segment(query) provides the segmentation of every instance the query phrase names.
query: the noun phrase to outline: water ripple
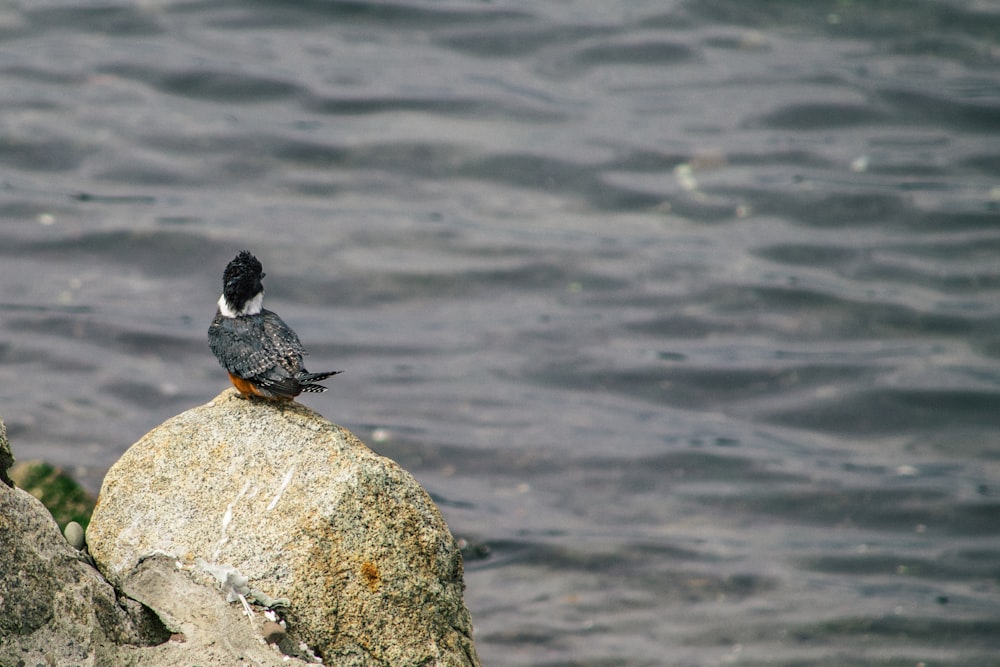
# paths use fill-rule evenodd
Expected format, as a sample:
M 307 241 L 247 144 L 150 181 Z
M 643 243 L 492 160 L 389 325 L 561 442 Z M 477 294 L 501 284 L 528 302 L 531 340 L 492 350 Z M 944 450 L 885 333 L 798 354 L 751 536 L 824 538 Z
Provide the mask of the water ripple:
M 466 595 L 477 626 L 476 645 L 487 664 L 706 664 L 779 665 L 990 664 L 996 649 L 1000 395 L 999 159 L 989 140 L 1000 124 L 996 50 L 1000 13 L 984 2 L 872 3 L 693 1 L 615 4 L 594 0 L 458 3 L 401 0 L 91 3 L 61 0 L 0 11 L 0 119 L 0 388 L 0 405 L 18 458 L 43 457 L 70 467 L 95 490 L 105 469 L 149 428 L 229 386 L 205 342 L 225 263 L 243 246 L 255 251 L 267 267 L 267 302 L 297 330 L 317 367 L 345 369 L 326 394 L 304 398 L 412 471 L 441 505 L 454 532 L 471 543 Z

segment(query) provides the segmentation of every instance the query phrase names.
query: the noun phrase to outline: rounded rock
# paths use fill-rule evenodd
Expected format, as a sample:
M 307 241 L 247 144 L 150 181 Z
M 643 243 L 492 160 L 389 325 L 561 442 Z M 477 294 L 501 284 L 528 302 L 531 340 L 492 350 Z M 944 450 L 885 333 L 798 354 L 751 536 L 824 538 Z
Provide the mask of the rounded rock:
M 64 536 L 67 541 L 74 549 L 81 550 L 85 547 L 86 543 L 85 538 L 85 532 L 81 525 L 75 521 L 69 521 L 66 525 L 63 531 Z
M 352 434 L 301 404 L 245 400 L 229 389 L 208 404 L 189 410 L 157 427 L 129 449 L 107 474 L 87 534 L 88 547 L 99 567 L 111 581 L 119 581 L 148 554 L 169 554 L 186 566 L 200 561 L 233 568 L 249 579 L 249 586 L 271 598 L 287 598 L 291 604 L 284 612 L 289 638 L 351 665 L 406 665 L 477 666 L 470 616 L 463 602 L 463 561 L 455 541 L 429 495 L 398 464 L 371 451 Z

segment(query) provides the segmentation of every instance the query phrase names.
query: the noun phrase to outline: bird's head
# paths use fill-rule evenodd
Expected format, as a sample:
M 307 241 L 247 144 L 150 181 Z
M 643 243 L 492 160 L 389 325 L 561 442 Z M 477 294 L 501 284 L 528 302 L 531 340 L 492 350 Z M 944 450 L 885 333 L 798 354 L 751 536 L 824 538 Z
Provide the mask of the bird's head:
M 224 272 L 223 279 L 224 283 L 220 309 L 223 301 L 230 312 L 230 316 L 255 314 L 260 312 L 263 295 L 262 280 L 265 276 L 260 261 L 249 251 L 243 250 L 228 264 Z

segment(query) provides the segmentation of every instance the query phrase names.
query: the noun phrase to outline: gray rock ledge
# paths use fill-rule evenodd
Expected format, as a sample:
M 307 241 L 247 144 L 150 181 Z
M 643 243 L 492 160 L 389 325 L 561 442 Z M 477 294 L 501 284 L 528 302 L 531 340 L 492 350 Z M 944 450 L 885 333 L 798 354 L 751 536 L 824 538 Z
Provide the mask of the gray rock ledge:
M 85 667 L 126 664 L 119 661 L 120 654 L 141 652 L 145 647 L 166 642 L 171 635 L 155 615 L 139 603 L 119 594 L 85 559 L 83 555 L 66 542 L 50 512 L 35 498 L 26 492 L 3 483 L 0 487 L 0 651 L 0 666 L 71 665 Z M 0 420 L 0 463 L 7 467 L 13 459 Z

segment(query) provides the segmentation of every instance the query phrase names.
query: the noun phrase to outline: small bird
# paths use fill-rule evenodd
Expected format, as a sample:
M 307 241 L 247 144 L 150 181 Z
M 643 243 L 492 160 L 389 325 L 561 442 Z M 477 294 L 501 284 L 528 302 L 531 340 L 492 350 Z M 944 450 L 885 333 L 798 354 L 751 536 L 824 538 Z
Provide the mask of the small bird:
M 226 267 L 223 277 L 224 286 L 216 314 L 208 330 L 208 341 L 210 347 L 238 391 L 246 397 L 257 397 L 290 401 L 303 392 L 325 392 L 328 388 L 315 383 L 341 372 L 310 373 L 303 367 L 303 357 L 306 353 L 298 337 L 276 313 L 263 308 L 263 291 L 262 280 L 265 276 L 260 261 L 247 250 L 243 250 Z

